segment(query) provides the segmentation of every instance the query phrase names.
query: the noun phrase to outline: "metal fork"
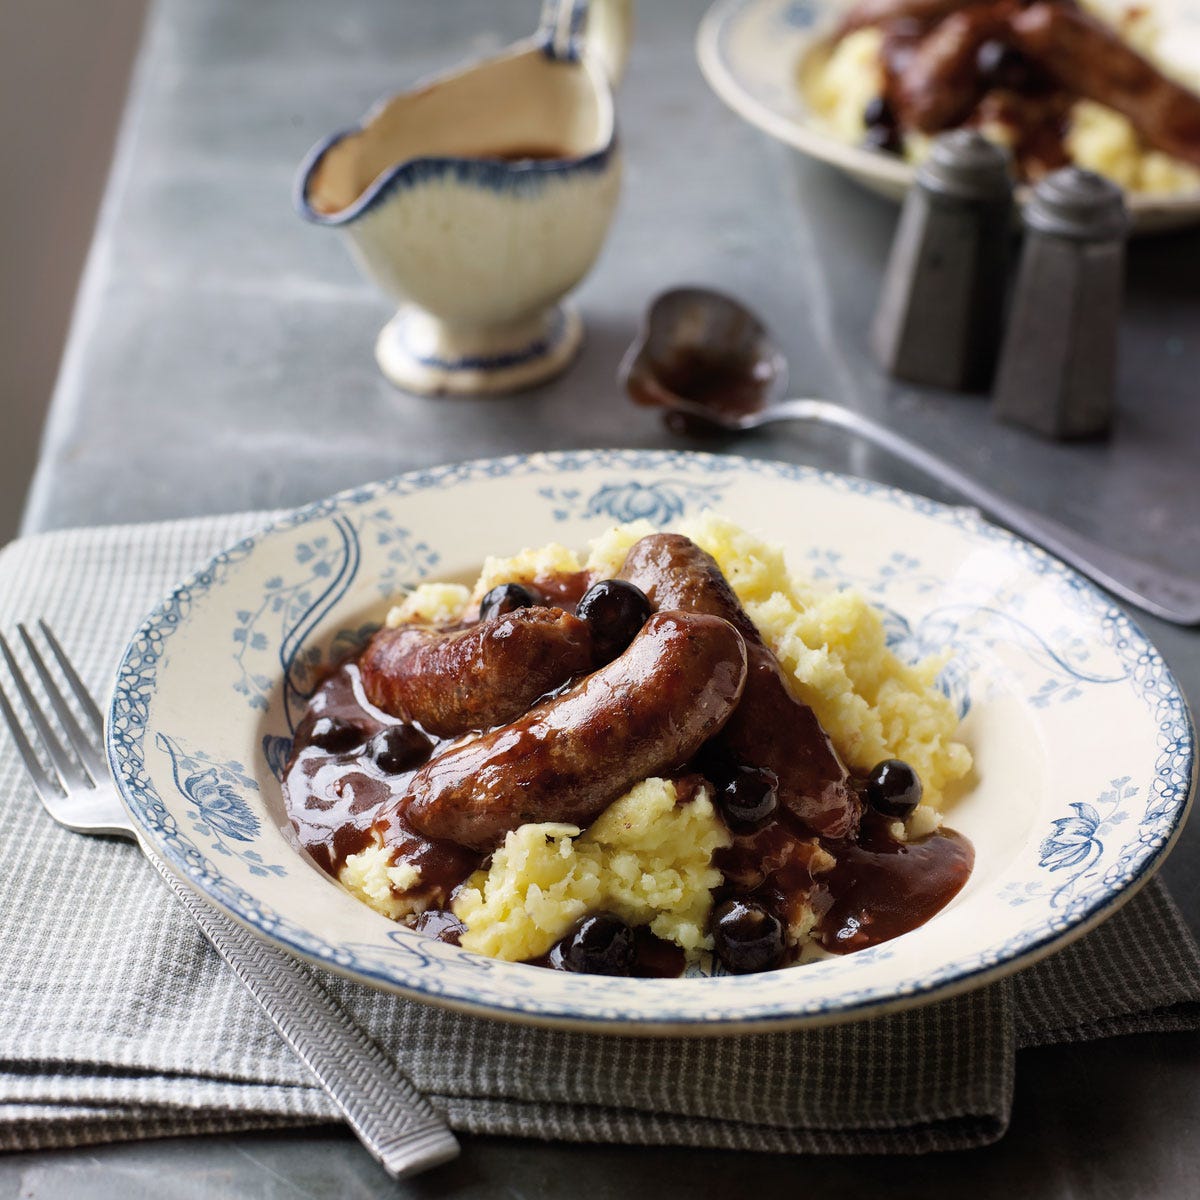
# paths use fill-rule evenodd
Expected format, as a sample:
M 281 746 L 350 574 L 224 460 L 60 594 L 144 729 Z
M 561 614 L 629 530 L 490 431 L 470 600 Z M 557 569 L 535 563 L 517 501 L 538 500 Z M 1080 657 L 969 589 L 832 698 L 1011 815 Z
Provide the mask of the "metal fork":
M 420 1093 L 293 957 L 263 942 L 204 902 L 168 870 L 136 833 L 109 774 L 102 748 L 103 717 L 58 641 L 44 621 L 38 622 L 42 638 L 85 719 L 81 724 L 25 625 L 17 625 L 19 635 L 73 753 L 66 747 L 34 695 L 6 639 L 0 634 L 0 650 L 45 754 L 46 764 L 39 759 L 1 684 L 0 707 L 39 799 L 53 820 L 79 833 L 119 835 L 139 842 L 144 853 L 214 947 L 256 999 L 287 1042 L 311 1070 L 367 1150 L 394 1179 L 408 1177 L 457 1157 L 460 1148 L 451 1131 Z

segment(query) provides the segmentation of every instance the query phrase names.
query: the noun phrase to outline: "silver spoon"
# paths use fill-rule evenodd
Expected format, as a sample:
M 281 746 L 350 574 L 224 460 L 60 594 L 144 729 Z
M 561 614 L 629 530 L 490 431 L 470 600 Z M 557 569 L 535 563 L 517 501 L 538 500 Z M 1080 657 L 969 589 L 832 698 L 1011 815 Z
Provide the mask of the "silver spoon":
M 1169 622 L 1184 626 L 1200 625 L 1200 582 L 1158 567 L 1105 546 L 1045 516 L 1028 509 L 987 488 L 957 468 L 877 422 L 841 405 L 814 399 L 783 399 L 788 364 L 760 320 L 737 301 L 716 291 L 685 286 L 662 294 L 651 304 L 641 336 L 628 350 L 619 369 L 619 380 L 637 402 L 662 407 L 694 424 L 740 433 L 779 421 L 801 421 L 843 428 L 884 449 L 961 494 L 983 512 L 1063 560 L 1117 596 Z

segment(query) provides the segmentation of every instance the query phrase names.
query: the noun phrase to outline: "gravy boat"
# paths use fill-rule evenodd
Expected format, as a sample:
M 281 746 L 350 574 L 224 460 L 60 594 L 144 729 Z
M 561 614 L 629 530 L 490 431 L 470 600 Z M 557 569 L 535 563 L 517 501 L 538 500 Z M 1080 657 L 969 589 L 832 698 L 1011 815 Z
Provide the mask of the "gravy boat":
M 538 32 L 493 56 L 443 74 L 377 104 L 358 126 L 327 138 L 310 152 L 296 180 L 296 207 L 308 221 L 342 229 L 359 268 L 400 307 L 376 339 L 376 359 L 385 376 L 402 389 L 425 394 L 509 391 L 547 380 L 568 365 L 582 342 L 582 321 L 562 297 L 580 282 L 598 255 L 617 203 L 621 168 L 615 132 L 612 89 L 625 61 L 630 26 L 630 0 L 546 0 Z

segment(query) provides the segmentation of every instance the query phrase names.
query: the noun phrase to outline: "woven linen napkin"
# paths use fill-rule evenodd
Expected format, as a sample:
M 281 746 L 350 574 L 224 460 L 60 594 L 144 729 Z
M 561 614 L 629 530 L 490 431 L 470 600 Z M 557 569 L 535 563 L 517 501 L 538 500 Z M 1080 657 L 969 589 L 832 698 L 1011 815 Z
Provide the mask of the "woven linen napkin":
M 645 1040 L 548 1031 L 448 1013 L 321 973 L 322 982 L 460 1130 L 584 1141 L 708 1146 L 782 1152 L 888 1153 L 960 1148 L 992 1142 L 1007 1128 L 1018 1047 L 1200 1026 L 1200 955 L 1166 892 L 1156 882 L 1102 927 L 1045 962 L 983 990 L 894 1016 L 814 1031 L 689 1040 Z M 0 733 L 0 912 L 0 1149 L 25 1149 L 144 1137 L 278 1127 L 336 1120 L 336 1110 L 131 843 L 78 836 L 58 827 L 41 811 L 6 735 Z M 97 697 L 105 694 L 124 643 L 153 603 L 208 556 L 263 523 L 263 514 L 53 533 L 12 543 L 0 555 L 0 629 L 42 616 L 52 625 Z

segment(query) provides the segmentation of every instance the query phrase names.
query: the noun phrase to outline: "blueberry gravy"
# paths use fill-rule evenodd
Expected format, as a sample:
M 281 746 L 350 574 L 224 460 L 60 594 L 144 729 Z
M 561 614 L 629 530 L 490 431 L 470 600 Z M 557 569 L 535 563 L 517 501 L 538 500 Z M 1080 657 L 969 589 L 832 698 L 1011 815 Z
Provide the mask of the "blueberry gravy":
M 891 838 L 888 820 L 868 809 L 856 837 L 842 840 L 818 839 L 782 806 L 771 818 L 751 829 L 732 829 L 733 845 L 717 852 L 715 863 L 726 878 L 714 895 L 717 901 L 733 896 L 752 898 L 789 923 L 807 906 L 819 914 L 814 936 L 827 951 L 843 954 L 888 941 L 925 923 L 957 895 L 970 874 L 975 854 L 968 839 L 949 829 L 903 844 Z M 457 945 L 465 928 L 449 909 L 453 892 L 489 857 L 450 842 L 428 840 L 406 826 L 398 803 L 416 769 L 388 775 L 368 755 L 365 743 L 386 726 L 402 724 L 367 702 L 354 658 L 333 667 L 315 691 L 296 735 L 284 779 L 285 808 L 301 845 L 320 867 L 335 877 L 349 856 L 362 851 L 378 837 L 394 852 L 394 862 L 408 862 L 420 871 L 423 890 L 432 906 L 416 920 L 416 930 Z M 635 931 L 634 976 L 675 977 L 684 971 L 683 951 L 642 929 Z M 586 573 L 538 579 L 529 587 L 547 603 L 572 611 L 591 582 Z M 323 718 L 334 718 L 361 730 L 361 745 L 341 753 L 331 753 L 312 741 L 314 726 Z M 688 803 L 705 780 L 699 763 L 678 768 L 679 803 Z M 451 741 L 433 738 L 431 756 L 436 756 Z M 536 962 L 551 967 L 553 951 Z
M 364 741 L 389 724 L 401 724 L 372 707 L 363 695 L 358 668 L 352 660 L 337 666 L 314 693 L 308 711 L 295 733 L 293 753 L 286 770 L 284 786 L 288 814 L 302 846 L 324 870 L 335 876 L 348 858 L 371 845 L 377 830 L 388 845 L 399 848 L 399 857 L 418 868 L 428 889 L 444 898 L 480 864 L 480 856 L 453 843 L 430 841 L 407 829 L 391 800 L 403 795 L 412 771 L 390 776 L 381 771 L 364 752 L 364 745 L 342 754 L 331 754 L 309 741 L 314 724 L 322 717 L 334 717 L 361 727 Z M 380 828 L 380 817 L 387 813 L 387 825 Z
M 848 953 L 885 942 L 919 927 L 943 908 L 964 886 L 974 864 L 974 848 L 968 839 L 950 829 L 910 842 L 896 842 L 887 830 L 887 820 L 867 811 L 856 840 L 828 845 L 836 863 L 822 881 L 832 903 L 821 920 L 818 937 L 825 949 L 835 953 Z

